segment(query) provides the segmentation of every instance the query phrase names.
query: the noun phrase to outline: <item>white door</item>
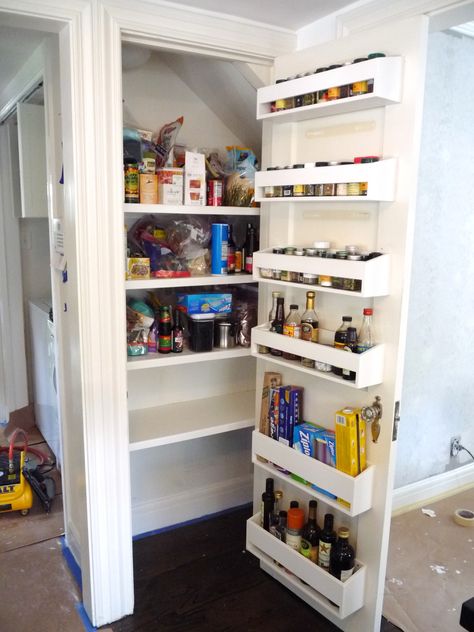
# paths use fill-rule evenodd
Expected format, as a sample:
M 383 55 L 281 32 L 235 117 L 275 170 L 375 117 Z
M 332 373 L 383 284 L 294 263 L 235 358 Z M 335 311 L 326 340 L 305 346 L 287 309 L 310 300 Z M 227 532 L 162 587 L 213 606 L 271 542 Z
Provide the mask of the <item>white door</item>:
M 304 386 L 304 419 L 334 430 L 335 412 L 347 406 L 358 407 L 369 405 L 379 395 L 383 406 L 380 437 L 373 443 L 369 424 L 367 434 L 367 469 L 354 478 L 263 435 L 256 426 L 253 443 L 255 516 L 247 524 L 247 548 L 260 558 L 262 568 L 343 629 L 359 631 L 379 630 L 382 611 L 385 569 L 389 535 L 398 410 L 403 365 L 423 97 L 427 20 L 416 18 L 372 30 L 276 59 L 274 80 L 283 79 L 381 52 L 386 55 L 260 89 L 256 115 L 264 121 L 263 171 L 256 180 L 256 191 L 262 202 L 262 243 L 267 252 L 255 257 L 261 302 L 261 325 L 253 331 L 253 352 L 258 358 L 257 393 L 261 393 L 264 371 L 280 372 L 283 384 Z M 259 526 L 260 501 L 267 477 L 273 477 L 276 489 L 283 490 L 283 510 L 294 499 L 307 509 L 309 498 L 318 499 L 318 520 L 321 525 L 325 512 L 334 514 L 336 526 L 349 526 L 359 566 L 344 584 L 287 546 Z M 292 340 L 284 336 L 269 333 L 265 324 L 272 289 L 281 291 L 287 305 L 295 302 L 303 311 L 308 289 L 315 289 L 321 343 L 330 343 L 343 315 L 351 315 L 357 330 L 361 325 L 363 308 L 373 307 L 377 346 L 361 355 L 351 354 L 320 344 Z M 349 245 L 384 255 L 365 262 L 273 255 L 272 248 L 286 245 L 308 247 L 316 241 L 329 241 L 335 250 L 342 251 Z M 308 183 L 347 184 L 363 182 L 367 195 L 328 195 L 330 188 L 320 197 L 294 195 L 288 199 L 265 197 L 265 186 Z M 361 95 L 273 112 L 271 104 L 277 100 L 359 83 Z M 312 285 L 262 278 L 269 268 L 362 281 L 356 289 L 342 290 L 312 281 Z M 261 353 L 259 345 L 276 348 L 331 365 L 339 365 L 356 373 L 355 381 L 346 381 L 332 374 L 304 367 L 300 363 Z M 266 167 L 281 167 L 319 162 L 347 162 L 361 156 L 378 156 L 379 162 L 265 172 Z M 333 499 L 274 468 L 273 462 L 333 494 Z M 338 502 L 338 497 L 350 502 L 350 508 Z

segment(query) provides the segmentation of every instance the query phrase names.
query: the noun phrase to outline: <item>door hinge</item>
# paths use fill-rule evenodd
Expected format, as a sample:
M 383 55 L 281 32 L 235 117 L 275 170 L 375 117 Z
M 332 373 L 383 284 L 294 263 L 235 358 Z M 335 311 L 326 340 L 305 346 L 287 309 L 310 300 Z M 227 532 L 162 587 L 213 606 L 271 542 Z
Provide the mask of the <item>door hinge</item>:
M 398 429 L 400 418 L 400 403 L 401 402 L 397 401 L 395 403 L 394 418 L 393 422 L 392 441 L 396 441 L 398 438 Z

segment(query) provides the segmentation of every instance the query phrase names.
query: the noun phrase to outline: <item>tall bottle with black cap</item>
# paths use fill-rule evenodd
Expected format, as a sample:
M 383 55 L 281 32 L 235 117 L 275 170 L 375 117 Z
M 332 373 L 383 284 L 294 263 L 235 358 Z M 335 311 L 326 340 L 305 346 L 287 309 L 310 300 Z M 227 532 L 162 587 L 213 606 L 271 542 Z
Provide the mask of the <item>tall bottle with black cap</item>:
M 275 499 L 274 486 L 274 482 L 273 478 L 267 478 L 265 492 L 262 493 L 261 512 L 261 525 L 265 530 L 269 531 L 274 511 Z

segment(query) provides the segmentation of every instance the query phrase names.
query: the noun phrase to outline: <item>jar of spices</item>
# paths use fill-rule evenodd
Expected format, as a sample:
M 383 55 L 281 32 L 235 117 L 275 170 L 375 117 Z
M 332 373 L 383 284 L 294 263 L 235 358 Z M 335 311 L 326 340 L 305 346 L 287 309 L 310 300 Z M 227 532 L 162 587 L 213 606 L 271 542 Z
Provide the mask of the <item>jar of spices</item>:
M 297 247 L 289 246 L 287 247 L 285 247 L 284 252 L 285 255 L 294 255 L 297 249 L 295 248 Z
M 350 196 L 359 196 L 360 194 L 360 183 L 358 182 L 351 182 L 347 184 L 347 195 Z
M 282 186 L 282 193 L 283 197 L 292 197 L 293 195 L 293 185 L 287 184 L 283 185 Z M 284 167 L 285 170 L 290 169 L 289 165 Z
M 317 252 L 316 248 L 306 248 L 305 251 L 305 255 L 309 257 L 313 257 L 317 256 Z
M 284 254 L 284 249 L 281 247 L 275 247 L 272 249 L 272 253 L 275 254 Z
M 339 99 L 341 94 L 341 89 L 339 85 L 328 88 L 327 93 L 327 101 L 331 101 Z M 335 64 L 330 66 L 329 66 L 328 70 L 332 70 L 343 66 L 340 64 Z
M 278 197 L 282 197 L 283 195 L 283 189 L 282 185 L 278 184 L 274 184 L 276 185 L 273 185 L 273 197 L 277 198 Z M 281 168 L 279 167 L 274 167 L 273 169 L 276 171 L 277 171 Z
M 314 274 L 310 273 L 303 273 L 302 278 L 302 282 L 303 284 L 312 285 L 316 285 L 318 281 L 318 277 Z
M 360 80 L 362 81 L 353 82 L 351 85 L 351 96 L 357 96 L 367 94 L 369 90 L 368 87 L 368 80 Z M 364 57 L 360 57 L 362 58 L 357 58 L 353 60 L 354 64 L 363 62 L 368 60 Z
M 385 57 L 385 54 L 380 52 L 376 52 L 368 54 L 368 60 L 383 57 Z M 368 93 L 372 93 L 374 89 L 374 79 L 372 78 L 368 80 Z
M 337 183 L 336 186 L 335 196 L 346 196 L 348 195 L 347 190 L 348 184 L 346 183 Z
M 317 102 L 325 102 L 327 99 L 327 88 L 317 92 Z M 326 67 L 321 67 L 316 69 L 315 74 L 318 74 L 322 72 L 325 72 L 329 69 Z
M 349 278 L 343 278 L 343 289 L 349 291 L 361 291 L 361 281 L 357 279 Z M 363 257 L 359 254 L 348 254 L 347 259 L 349 261 L 361 261 Z
M 297 197 L 301 197 L 304 196 L 304 185 L 302 184 L 294 184 L 293 187 L 293 196 Z M 302 169 L 304 168 L 304 164 L 294 164 L 292 169 Z
M 282 280 L 282 271 L 278 269 L 273 269 L 272 272 L 272 277 L 270 277 L 274 280 Z
M 291 274 L 291 281 L 294 282 L 302 282 L 302 273 L 294 271 L 292 271 Z M 301 248 L 297 248 L 294 253 L 295 256 L 299 257 L 304 256 L 305 252 L 305 250 Z
M 292 109 L 295 107 L 295 97 L 293 96 L 289 96 L 291 97 L 287 97 L 284 99 L 285 103 L 285 110 Z M 291 77 L 287 77 L 287 81 L 291 81 L 297 77 L 295 76 Z
M 275 193 L 274 186 L 272 185 L 268 185 L 264 187 L 264 197 L 267 198 L 271 198 L 275 197 Z M 277 167 L 267 167 L 267 171 L 275 171 Z
M 315 250 L 316 250 L 315 256 L 326 258 L 328 258 L 328 255 L 330 247 L 330 242 L 324 241 L 316 241 L 313 245 Z
M 346 85 L 340 86 L 339 91 L 340 89 L 340 98 L 348 98 L 350 95 L 351 84 L 347 84 Z M 342 65 L 347 66 L 352 65 L 352 61 L 347 61 Z
M 271 109 L 273 106 L 274 110 L 271 111 L 276 111 L 276 112 L 285 110 L 285 99 L 280 97 L 280 98 L 276 99 L 274 103 L 273 105 L 272 103 Z M 280 84 L 284 82 L 286 80 L 282 79 L 278 79 L 275 84 Z
M 361 157 L 361 163 L 365 164 L 370 163 L 376 162 L 380 161 L 378 156 L 364 156 L 366 157 Z M 368 182 L 361 182 L 360 185 L 360 195 L 362 195 L 367 196 L 368 192 Z
M 305 184 L 304 187 L 304 196 L 311 197 L 315 195 L 315 185 L 313 184 Z M 305 168 L 313 168 L 315 165 L 315 163 L 305 163 Z
M 316 101 L 317 97 L 316 93 L 310 92 L 309 93 L 305 93 L 303 96 L 303 106 L 313 105 Z M 309 76 L 314 73 L 308 72 L 304 74 L 306 75 L 304 76 Z
M 261 268 L 259 269 L 260 273 L 260 276 L 261 278 L 270 279 L 272 278 L 272 269 L 266 268 Z
M 337 277 L 333 276 L 332 279 L 332 288 L 341 290 L 343 289 L 344 279 L 341 277 Z M 335 255 L 335 259 L 340 260 L 346 260 L 347 258 L 347 252 L 345 251 L 336 251 Z
M 315 363 L 315 369 L 319 371 L 329 373 L 327 372 L 332 372 L 332 365 L 316 360 Z

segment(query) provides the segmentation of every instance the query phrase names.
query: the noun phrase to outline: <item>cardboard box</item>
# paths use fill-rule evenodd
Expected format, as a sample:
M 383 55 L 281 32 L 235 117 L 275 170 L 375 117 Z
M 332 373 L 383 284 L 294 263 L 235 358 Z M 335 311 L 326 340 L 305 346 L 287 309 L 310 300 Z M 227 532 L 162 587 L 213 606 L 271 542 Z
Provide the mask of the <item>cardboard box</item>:
M 169 167 L 157 168 L 158 188 L 158 204 L 179 205 L 183 204 L 184 170 L 181 168 Z
M 320 426 L 305 422 L 296 425 L 294 429 L 293 448 L 311 458 L 320 460 L 330 466 L 335 467 L 335 438 L 333 432 Z M 337 498 L 334 494 L 309 481 L 306 480 L 296 474 L 292 474 L 292 478 L 304 484 L 309 485 L 314 489 L 333 499 Z M 318 454 L 324 458 L 317 459 Z
M 278 441 L 290 447 L 293 447 L 293 434 L 295 425 L 301 421 L 302 415 L 303 393 L 303 388 L 295 386 L 280 386 L 279 410 L 278 433 Z
M 158 204 L 158 179 L 156 175 L 147 173 L 143 173 L 139 175 L 140 204 Z
M 352 476 L 356 476 L 366 468 L 366 424 L 361 415 L 361 409 L 348 407 L 336 412 L 335 419 L 336 455 L 336 468 Z
M 204 154 L 185 151 L 185 169 L 184 192 L 184 205 L 190 205 L 197 206 L 206 204 L 206 179 L 205 158 Z
M 229 293 L 217 293 L 213 294 L 178 294 L 177 299 L 178 307 L 188 314 L 223 313 L 230 313 L 232 309 L 232 295 Z
M 127 262 L 126 279 L 131 280 L 141 280 L 150 278 L 150 258 L 127 258 Z
M 275 440 L 278 440 L 279 407 L 280 390 L 277 386 L 276 388 L 270 388 L 270 397 L 269 420 L 269 425 L 270 437 Z
M 271 389 L 281 386 L 281 374 L 273 372 L 265 372 L 263 382 L 260 416 L 259 431 L 266 436 L 270 436 L 270 420 L 269 416 L 271 397 Z

